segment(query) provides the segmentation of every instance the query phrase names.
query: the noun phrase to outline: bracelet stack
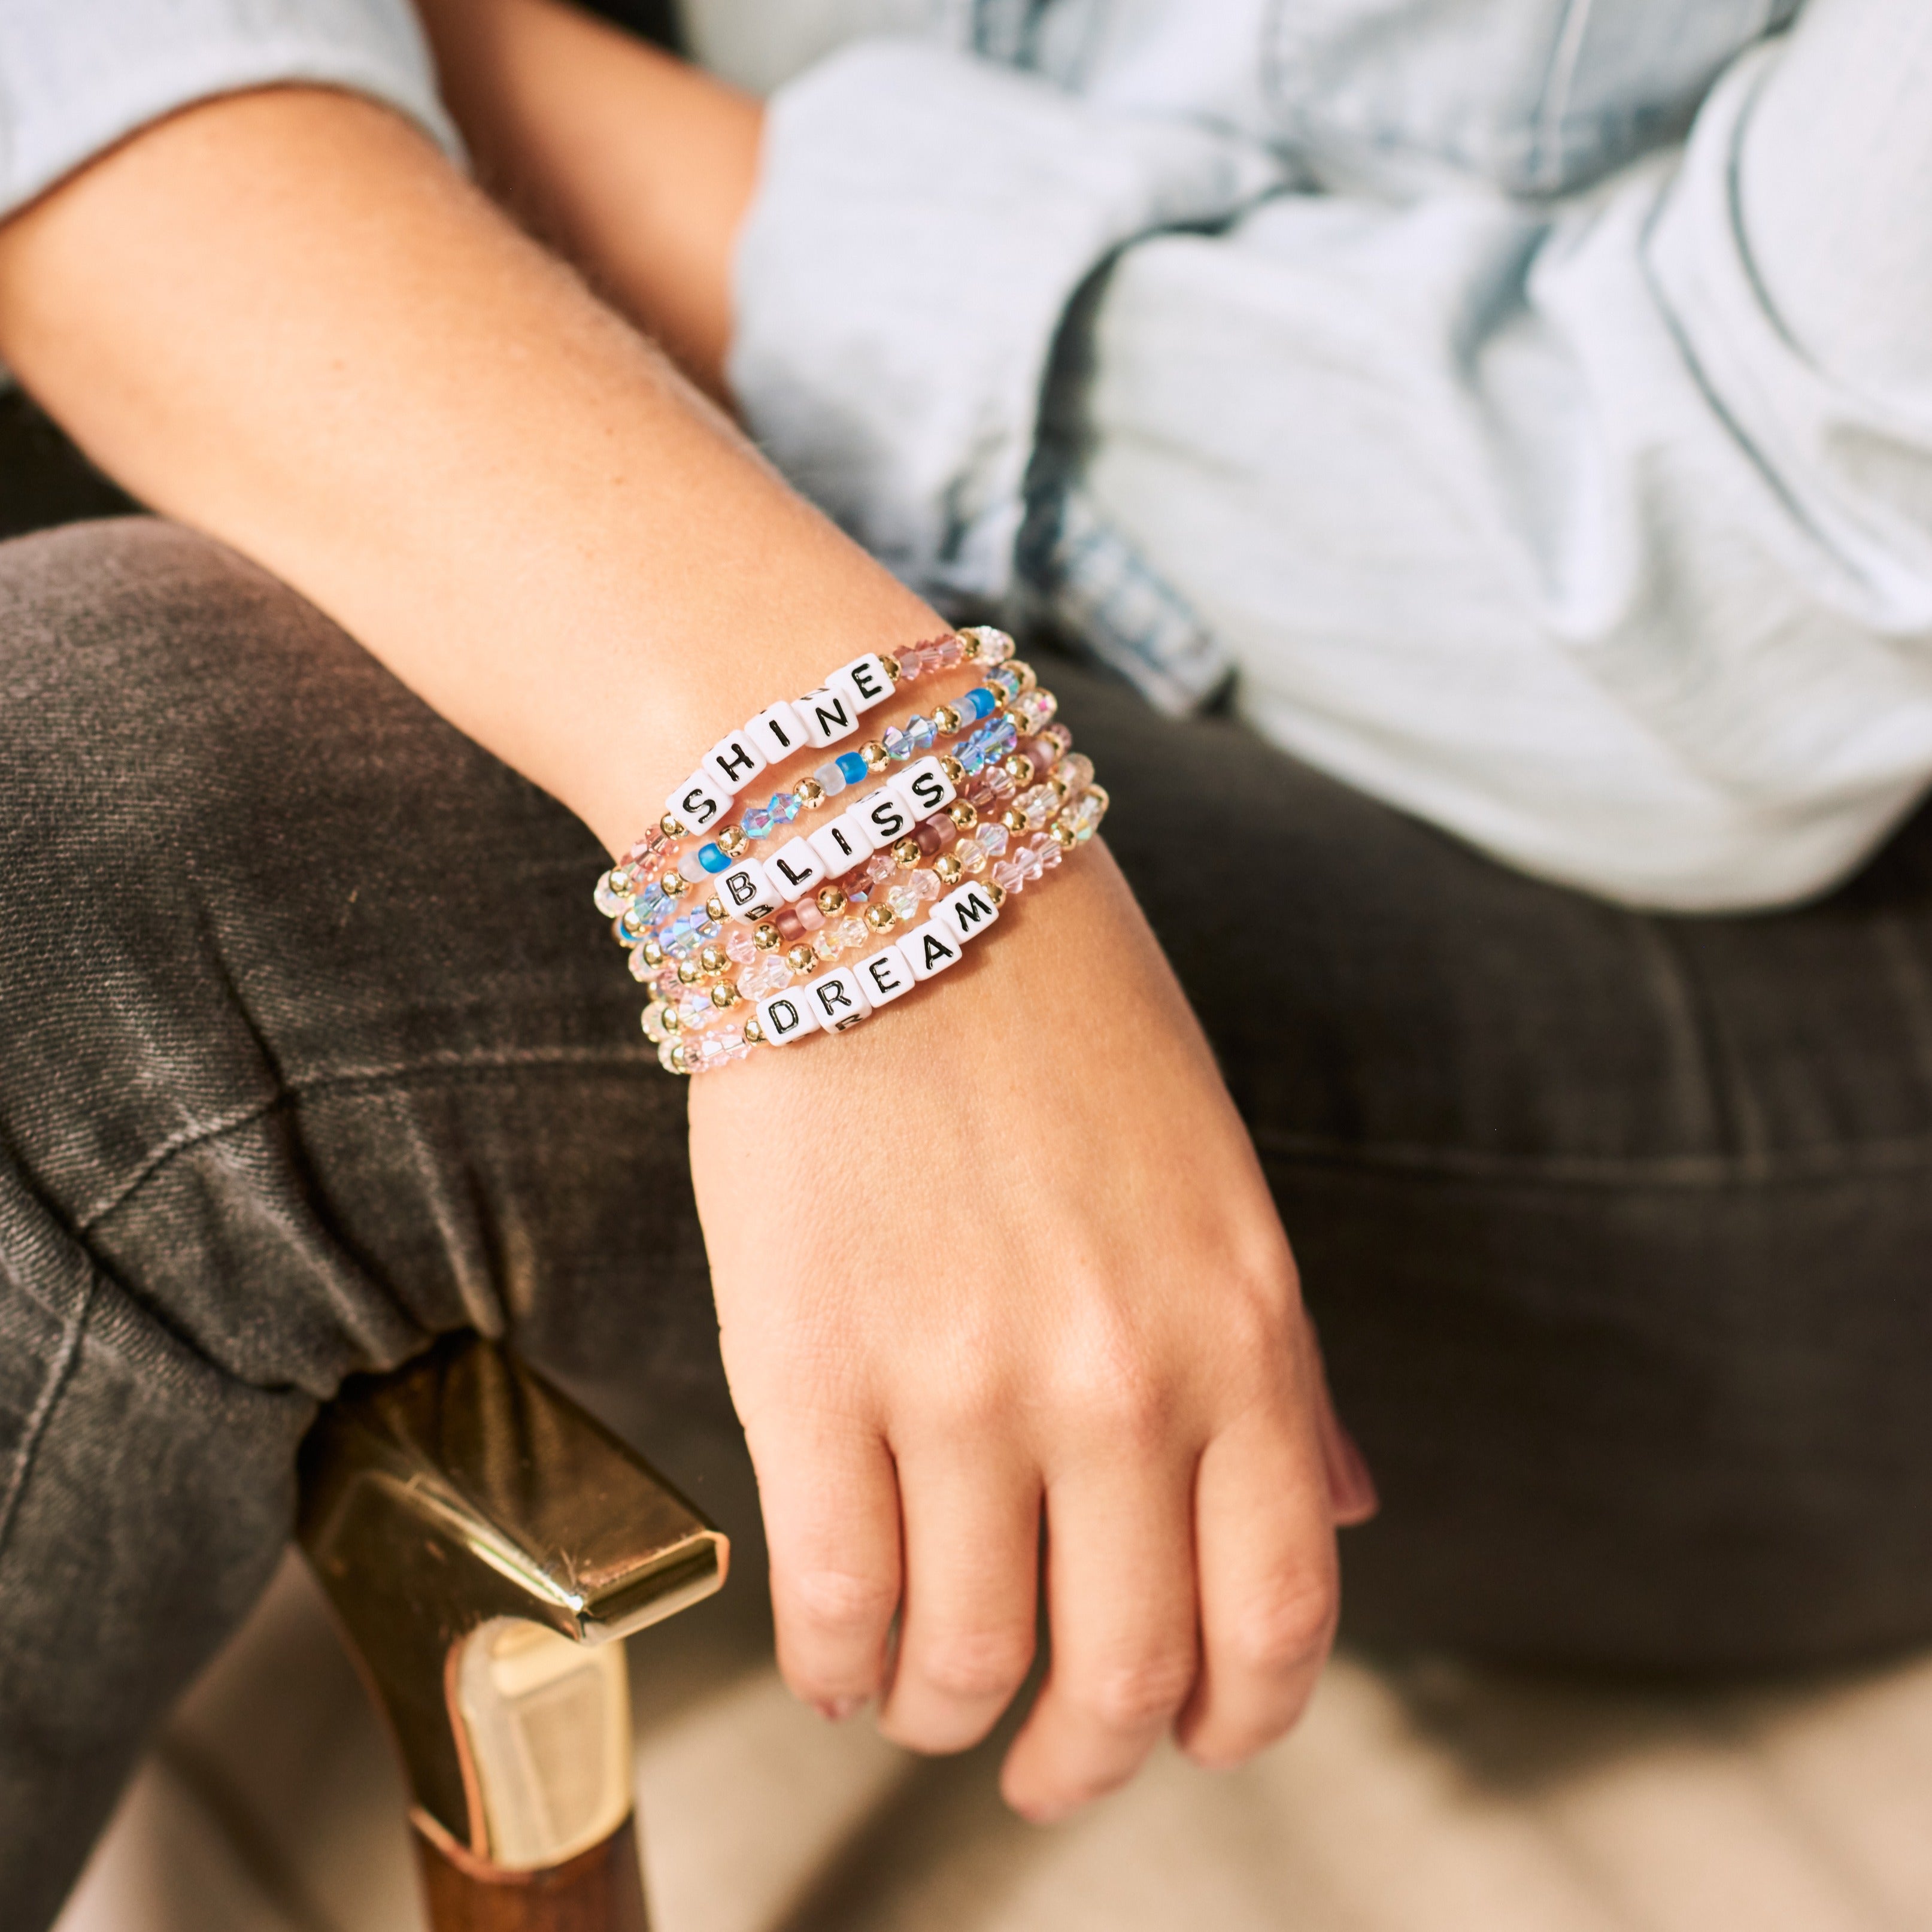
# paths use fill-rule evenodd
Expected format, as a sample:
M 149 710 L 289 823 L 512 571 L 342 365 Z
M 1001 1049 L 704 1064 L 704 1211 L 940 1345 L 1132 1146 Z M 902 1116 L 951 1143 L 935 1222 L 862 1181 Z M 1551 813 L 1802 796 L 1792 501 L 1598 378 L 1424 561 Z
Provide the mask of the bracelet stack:
M 892 656 L 870 652 L 832 674 L 806 698 L 769 706 L 709 752 L 694 774 L 670 795 L 663 819 L 598 881 L 595 900 L 651 994 L 642 1022 L 668 1071 L 696 1074 L 819 1031 L 840 1033 L 958 962 L 967 946 L 997 922 L 1007 898 L 1051 872 L 1097 830 L 1108 800 L 1029 667 L 1014 659 L 1012 638 L 988 626 L 931 640 Z M 736 800 L 760 773 L 808 748 L 824 751 L 859 734 L 861 719 L 916 678 L 970 664 L 982 673 L 980 685 L 820 764 L 810 777 L 740 812 Z

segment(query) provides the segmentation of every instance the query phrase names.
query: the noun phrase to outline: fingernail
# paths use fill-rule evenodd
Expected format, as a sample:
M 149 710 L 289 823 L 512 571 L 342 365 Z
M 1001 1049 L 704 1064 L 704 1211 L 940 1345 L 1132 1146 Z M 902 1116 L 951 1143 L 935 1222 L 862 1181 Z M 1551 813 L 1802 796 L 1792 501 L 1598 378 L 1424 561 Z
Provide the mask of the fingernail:
M 1334 1445 L 1336 1466 L 1331 1472 L 1334 1506 L 1338 1521 L 1346 1525 L 1366 1521 L 1379 1510 L 1379 1497 L 1374 1480 L 1360 1449 L 1349 1432 L 1336 1418 L 1334 1425 Z
M 820 1701 L 814 1703 L 814 1707 L 822 1718 L 829 1722 L 837 1724 L 846 1720 L 860 1708 L 865 1700 L 858 1696 L 847 1696 L 842 1698 Z

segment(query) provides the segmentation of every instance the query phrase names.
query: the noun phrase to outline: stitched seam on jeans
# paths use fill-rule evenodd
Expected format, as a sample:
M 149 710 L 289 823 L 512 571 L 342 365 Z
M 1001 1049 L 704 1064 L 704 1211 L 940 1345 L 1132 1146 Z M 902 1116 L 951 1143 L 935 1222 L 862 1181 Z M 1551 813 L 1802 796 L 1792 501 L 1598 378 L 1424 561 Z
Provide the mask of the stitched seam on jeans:
M 69 1324 L 23 1432 L 4 1494 L 0 1492 L 0 1558 L 4 1557 L 32 1464 L 62 1394 L 74 1371 L 94 1304 L 98 1277 L 91 1277 L 80 1306 Z
M 1932 1168 L 1932 1136 L 1868 1142 L 1857 1148 L 1758 1155 L 1744 1161 L 1720 1155 L 1687 1154 L 1652 1156 L 1490 1154 L 1478 1150 L 1398 1143 L 1366 1147 L 1322 1136 L 1272 1132 L 1262 1130 L 1253 1136 L 1264 1160 L 1303 1162 L 1453 1180 L 1580 1188 L 1642 1188 L 1717 1191 L 1910 1177 L 1916 1169 Z
M 164 1166 L 178 1154 L 213 1142 L 268 1115 L 307 1094 L 404 1078 L 423 1072 L 502 1070 L 554 1066 L 595 1066 L 608 1060 L 613 1070 L 656 1066 L 654 1053 L 626 1049 L 614 1058 L 609 1048 L 506 1049 L 483 1053 L 448 1053 L 362 1068 L 340 1069 L 298 1083 L 232 1114 L 184 1128 L 158 1144 L 110 1193 L 77 1217 L 75 1232 L 84 1235 L 128 1199 Z

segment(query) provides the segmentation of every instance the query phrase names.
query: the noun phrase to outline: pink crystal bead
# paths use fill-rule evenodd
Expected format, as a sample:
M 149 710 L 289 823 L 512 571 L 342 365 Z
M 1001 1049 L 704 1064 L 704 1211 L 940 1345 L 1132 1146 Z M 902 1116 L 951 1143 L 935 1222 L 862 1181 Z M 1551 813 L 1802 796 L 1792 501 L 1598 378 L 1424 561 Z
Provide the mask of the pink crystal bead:
M 1005 826 L 994 821 L 984 821 L 974 829 L 973 838 L 989 857 L 997 857 L 1005 850 L 1008 842 L 1009 834 Z
M 962 838 L 955 849 L 955 856 L 967 873 L 976 874 L 984 871 L 988 862 L 988 855 L 983 847 L 974 838 Z
M 927 647 L 932 667 L 935 668 L 950 668 L 965 661 L 964 642 L 957 635 L 949 635 Z
M 869 883 L 879 884 L 891 878 L 896 868 L 896 862 L 887 853 L 875 853 L 863 869 L 863 875 Z
M 677 1004 L 677 1010 L 681 1021 L 686 1028 L 694 1029 L 701 1026 L 716 1010 L 712 1006 L 708 989 L 702 987 L 692 987 L 683 989 Z
M 627 868 L 638 869 L 645 868 L 662 853 L 670 842 L 659 829 L 654 829 L 631 845 L 623 856 L 622 864 Z
M 1072 744 L 1072 733 L 1064 723 L 1054 723 L 1040 731 L 1038 735 L 1042 743 L 1051 743 L 1057 748 L 1055 754 L 1057 758 L 1064 758 L 1071 751 Z
M 754 999 L 782 989 L 791 982 L 794 971 L 782 956 L 776 953 L 766 956 L 741 974 L 737 983 L 741 993 Z
M 1043 869 L 1050 871 L 1058 866 L 1064 860 L 1064 854 L 1058 843 L 1048 833 L 1036 836 L 1029 841 L 1028 848 L 1038 857 Z
M 735 963 L 742 966 L 749 966 L 758 959 L 759 953 L 751 929 L 742 923 L 734 922 L 728 930 L 724 944 L 727 956 Z
M 1024 814 L 1030 828 L 1036 830 L 1045 826 L 1059 806 L 1058 796 L 1052 786 L 1042 784 L 1034 786 L 1019 794 L 1013 802 L 1016 808 Z
M 1056 768 L 1054 776 L 1067 784 L 1070 794 L 1077 794 L 1084 790 L 1093 782 L 1096 772 L 1092 761 L 1083 754 L 1073 753 L 1067 755 Z
M 644 958 L 642 947 L 640 944 L 630 951 L 628 961 L 628 967 L 632 976 L 640 982 L 650 983 L 660 969 L 647 964 Z
M 670 1036 L 664 1023 L 666 1009 L 659 1003 L 653 1002 L 646 1006 L 641 1017 L 642 1029 L 646 1037 L 654 1044 L 661 1044 Z
M 921 868 L 912 874 L 910 883 L 910 888 L 917 900 L 922 902 L 928 902 L 940 897 L 944 890 L 942 883 L 933 872 Z
M 626 874 L 615 869 L 601 876 L 592 895 L 597 910 L 605 916 L 614 918 L 623 912 L 630 903 L 632 893 L 628 890 Z

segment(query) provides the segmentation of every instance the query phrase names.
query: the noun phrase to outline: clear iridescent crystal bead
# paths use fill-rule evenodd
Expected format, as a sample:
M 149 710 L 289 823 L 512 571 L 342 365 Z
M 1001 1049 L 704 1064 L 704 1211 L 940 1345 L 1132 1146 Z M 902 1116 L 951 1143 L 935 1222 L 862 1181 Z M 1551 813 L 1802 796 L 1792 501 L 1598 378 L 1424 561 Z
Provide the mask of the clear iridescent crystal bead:
M 614 869 L 601 876 L 594 890 L 593 898 L 598 911 L 606 917 L 616 918 L 630 904 L 633 896 L 628 888 L 628 874 Z
M 848 948 L 863 944 L 872 934 L 862 917 L 848 916 L 841 920 L 833 930 L 842 947 Z
M 1015 655 L 1016 647 L 1012 638 L 992 626 L 973 626 L 973 634 L 979 642 L 978 662 L 983 665 L 997 665 L 1006 662 Z
M 677 1038 L 668 1037 L 658 1044 L 658 1055 L 660 1065 L 668 1072 L 677 1072 L 685 1070 L 679 1063 L 680 1053 L 680 1042 Z
M 644 1008 L 641 1018 L 642 1029 L 646 1036 L 654 1043 L 661 1044 L 672 1036 L 664 1024 L 666 1010 L 661 1004 L 653 1001 Z
M 1052 692 L 1038 687 L 1018 697 L 1011 705 L 1012 716 L 1028 734 L 1037 734 L 1052 720 L 1057 709 L 1057 700 Z
M 994 821 L 983 821 L 974 830 L 973 838 L 990 857 L 997 857 L 1005 850 L 1008 842 L 1008 832 L 1004 826 Z
M 1045 784 L 1034 786 L 1019 794 L 1014 800 L 1015 807 L 1024 815 L 1030 829 L 1037 830 L 1045 826 L 1059 806 L 1058 796 L 1052 787 Z
M 885 903 L 900 920 L 909 922 L 916 916 L 921 903 L 920 897 L 908 884 L 894 887 L 886 896 Z
M 658 970 L 645 958 L 643 948 L 640 945 L 632 949 L 628 956 L 628 962 L 629 970 L 633 977 L 641 982 L 648 982 L 654 979 Z

